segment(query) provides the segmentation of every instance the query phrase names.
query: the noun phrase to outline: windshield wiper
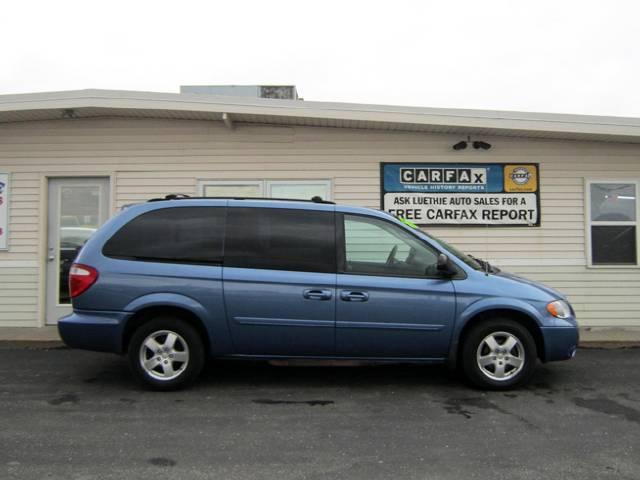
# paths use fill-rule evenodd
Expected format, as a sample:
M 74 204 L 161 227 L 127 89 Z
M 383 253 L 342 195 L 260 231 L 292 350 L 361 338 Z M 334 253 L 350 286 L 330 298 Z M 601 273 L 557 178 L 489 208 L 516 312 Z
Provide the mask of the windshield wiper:
M 492 273 L 497 273 L 501 271 L 498 267 L 493 266 L 487 261 L 474 256 L 470 254 L 467 254 L 468 256 L 480 264 L 483 269 L 487 272 Z

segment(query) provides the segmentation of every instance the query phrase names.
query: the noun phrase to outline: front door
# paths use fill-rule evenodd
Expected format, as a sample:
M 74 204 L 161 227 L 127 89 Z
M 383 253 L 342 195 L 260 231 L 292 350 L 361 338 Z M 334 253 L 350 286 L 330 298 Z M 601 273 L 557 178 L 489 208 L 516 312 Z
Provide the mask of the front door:
M 336 346 L 338 355 L 361 357 L 399 357 L 440 358 L 447 355 L 455 314 L 455 294 L 452 281 L 438 275 L 436 266 L 438 252 L 400 227 L 386 220 L 365 216 L 344 214 L 342 224 L 344 230 L 340 269 L 337 278 L 336 333 Z
M 109 179 L 101 177 L 73 177 L 69 178 L 50 178 L 48 185 L 48 235 L 46 285 L 46 324 L 56 324 L 59 318 L 71 312 L 68 284 L 69 269 L 79 250 L 90 236 L 109 217 Z
M 236 353 L 244 355 L 293 356 L 314 356 L 334 354 L 335 308 L 335 224 L 333 211 L 318 211 L 281 208 L 256 208 L 263 202 L 233 201 L 228 206 L 223 275 L 225 303 L 229 328 L 231 332 Z M 254 208 L 243 208 L 238 205 L 256 204 Z

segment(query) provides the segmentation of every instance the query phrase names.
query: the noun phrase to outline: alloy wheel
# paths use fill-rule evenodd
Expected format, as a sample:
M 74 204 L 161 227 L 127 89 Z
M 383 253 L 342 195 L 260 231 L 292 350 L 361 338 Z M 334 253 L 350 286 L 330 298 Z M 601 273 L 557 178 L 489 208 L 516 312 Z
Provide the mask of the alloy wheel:
M 501 331 L 488 334 L 480 343 L 477 349 L 476 357 L 478 366 L 481 372 L 487 377 L 495 381 L 505 381 L 514 377 L 523 369 L 525 362 L 525 351 L 522 342 L 512 333 Z
M 156 380 L 165 381 L 173 380 L 182 374 L 188 366 L 189 360 L 189 349 L 187 343 L 181 335 L 169 330 L 160 330 L 154 332 L 147 336 L 140 346 L 139 357 L 140 364 L 145 373 Z

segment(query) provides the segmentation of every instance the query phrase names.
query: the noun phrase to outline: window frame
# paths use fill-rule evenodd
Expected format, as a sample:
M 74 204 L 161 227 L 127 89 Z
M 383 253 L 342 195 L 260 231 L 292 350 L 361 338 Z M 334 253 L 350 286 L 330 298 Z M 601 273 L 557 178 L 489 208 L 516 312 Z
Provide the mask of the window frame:
M 640 179 L 604 178 L 598 177 L 596 178 L 585 178 L 584 185 L 585 217 L 585 250 L 587 265 L 588 268 L 597 269 L 636 269 L 640 268 L 640 194 Z M 636 198 L 635 221 L 591 221 L 591 186 L 595 184 L 611 184 L 613 183 L 634 185 Z M 593 264 L 593 257 L 592 226 L 635 226 L 636 264 Z
M 273 185 L 306 185 L 321 184 L 327 187 L 327 197 L 322 200 L 333 201 L 333 182 L 329 179 L 279 179 L 277 180 L 199 180 L 198 185 L 198 194 L 204 197 L 207 186 L 259 186 L 260 190 L 260 196 L 264 198 L 272 198 L 271 191 Z
M 340 212 L 336 211 L 336 261 L 337 273 L 344 275 L 364 276 L 369 277 L 386 277 L 404 279 L 450 280 L 466 278 L 466 274 L 457 265 L 453 264 L 457 272 L 456 274 L 450 277 L 445 277 L 441 275 L 409 275 L 376 273 L 363 273 L 346 271 L 346 250 L 345 217 L 346 215 L 378 220 L 387 223 L 396 228 L 403 230 L 400 226 L 389 220 L 384 218 L 358 213 Z M 436 256 L 442 253 L 448 254 L 418 236 L 414 235 L 415 239 L 426 247 L 436 252 Z M 405 232 L 410 235 L 410 232 Z

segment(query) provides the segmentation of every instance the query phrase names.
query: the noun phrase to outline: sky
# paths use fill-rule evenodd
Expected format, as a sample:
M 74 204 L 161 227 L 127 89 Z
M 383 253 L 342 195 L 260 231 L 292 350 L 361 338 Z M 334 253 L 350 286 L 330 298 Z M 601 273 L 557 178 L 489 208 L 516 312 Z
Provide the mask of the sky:
M 409 1 L 405 0 L 280 1 L 110 0 L 57 1 L 3 0 L 0 21 L 0 94 L 69 90 L 89 88 L 178 92 L 180 85 L 296 84 L 300 95 L 308 100 L 436 107 L 568 113 L 640 117 L 640 1 L 540 0 Z

